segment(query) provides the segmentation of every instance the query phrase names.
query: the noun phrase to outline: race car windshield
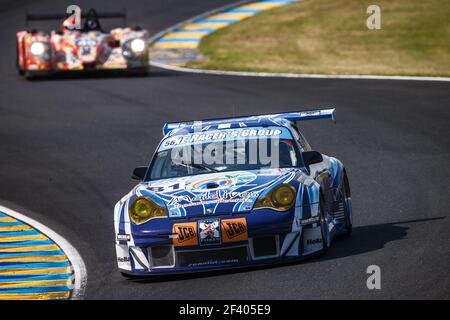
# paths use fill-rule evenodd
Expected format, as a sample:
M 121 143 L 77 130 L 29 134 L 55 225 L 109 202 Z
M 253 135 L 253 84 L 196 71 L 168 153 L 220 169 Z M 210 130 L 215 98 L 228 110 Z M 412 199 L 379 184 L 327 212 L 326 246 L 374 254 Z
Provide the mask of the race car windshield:
M 160 145 L 151 164 L 150 179 L 154 180 L 215 172 L 221 172 L 243 170 L 255 170 L 267 168 L 285 168 L 298 166 L 300 157 L 296 145 L 289 130 L 283 127 L 272 126 L 274 127 L 263 127 L 232 129 L 211 131 L 196 133 L 189 133 L 185 135 L 178 135 L 165 139 Z

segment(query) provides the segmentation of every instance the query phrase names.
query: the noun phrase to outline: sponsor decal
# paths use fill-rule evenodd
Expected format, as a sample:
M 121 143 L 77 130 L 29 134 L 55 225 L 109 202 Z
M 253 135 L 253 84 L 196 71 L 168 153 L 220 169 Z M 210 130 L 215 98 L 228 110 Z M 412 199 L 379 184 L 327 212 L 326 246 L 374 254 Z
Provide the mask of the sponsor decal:
M 225 190 L 218 190 L 220 191 L 207 192 L 197 196 L 184 195 L 180 196 L 175 196 L 166 204 L 170 207 L 173 206 L 177 208 L 184 208 L 192 206 L 205 205 L 219 203 L 226 203 L 251 202 L 259 196 L 259 192 L 255 191 L 247 192 L 246 191 L 240 192 L 232 192 Z
M 321 217 L 316 216 L 314 217 L 312 217 L 307 219 L 303 219 L 301 220 L 301 224 L 302 226 L 310 224 L 319 222 L 320 218 Z
M 203 220 L 199 220 L 198 224 L 198 228 L 199 238 L 200 245 L 208 245 L 219 244 L 221 243 L 220 224 L 220 219 L 205 219 Z
M 303 111 L 305 112 L 300 112 L 300 116 L 304 117 L 305 116 L 320 116 L 321 114 L 321 112 L 319 111 Z
M 174 224 L 173 228 L 173 232 L 177 236 L 173 238 L 173 242 L 174 246 L 194 246 L 198 244 L 197 228 L 197 224 L 194 222 L 190 222 L 192 223 L 184 223 Z
M 126 263 L 130 262 L 130 258 L 128 257 L 119 257 L 118 256 L 117 261 L 122 263 Z
M 239 259 L 228 259 L 224 260 L 209 260 L 204 262 L 192 263 L 191 263 L 187 266 L 192 267 L 197 267 L 207 265 L 223 264 L 228 263 L 238 263 L 239 261 Z
M 238 218 L 234 219 L 226 219 L 221 221 L 222 235 L 223 242 L 225 243 L 229 242 L 244 241 L 248 240 L 248 232 L 246 220 L 245 218 Z
M 321 238 L 318 238 L 314 239 L 307 239 L 307 245 L 313 245 L 318 244 L 322 242 L 322 239 Z
M 193 181 L 186 186 L 186 189 L 193 192 L 205 192 L 213 190 L 218 190 L 227 189 L 233 186 L 237 187 L 251 182 L 257 178 L 255 174 L 248 172 L 241 172 L 238 174 L 231 175 L 229 174 L 221 174 L 211 177 L 200 179 Z M 211 185 L 217 186 L 211 189 Z
M 201 192 L 205 190 L 211 189 L 215 190 L 220 189 L 227 188 L 233 184 L 233 180 L 229 177 L 215 177 L 213 178 L 207 178 L 196 181 L 188 186 L 188 189 L 195 192 Z M 210 185 L 212 185 L 215 187 L 210 187 Z
M 129 241 L 131 237 L 130 236 L 129 234 L 118 234 L 117 236 L 117 240 L 120 241 Z
M 315 228 L 313 228 L 303 229 L 304 244 L 303 246 L 304 254 L 307 254 L 318 251 L 322 249 L 323 249 L 322 234 L 320 226 Z
M 247 128 L 213 130 L 215 131 L 190 133 L 185 135 L 179 135 L 167 138 L 161 145 L 160 150 L 169 149 L 176 146 L 187 145 L 198 143 L 218 141 L 225 141 L 230 140 L 251 138 L 264 137 L 281 137 L 285 131 L 278 128 L 270 128 L 256 127 L 251 129 Z
M 235 174 L 224 173 L 216 174 L 210 174 L 207 178 L 189 177 L 170 179 L 149 184 L 149 188 L 153 191 L 158 192 L 170 192 L 184 189 L 191 192 L 197 192 L 202 193 L 221 190 L 224 189 L 236 188 L 254 181 L 258 177 L 254 173 L 243 171 L 241 171 Z M 212 189 L 211 185 L 218 185 Z

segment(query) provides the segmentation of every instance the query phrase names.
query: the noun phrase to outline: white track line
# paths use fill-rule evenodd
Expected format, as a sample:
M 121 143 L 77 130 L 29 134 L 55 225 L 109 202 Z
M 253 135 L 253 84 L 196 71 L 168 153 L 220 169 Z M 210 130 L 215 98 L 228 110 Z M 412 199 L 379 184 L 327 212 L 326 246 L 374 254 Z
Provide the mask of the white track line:
M 16 219 L 28 224 L 34 228 L 47 236 L 57 244 L 64 252 L 70 261 L 74 269 L 75 281 L 74 287 L 72 291 L 71 299 L 75 300 L 79 300 L 83 298 L 84 293 L 87 282 L 87 271 L 84 262 L 76 249 L 64 238 L 49 228 L 33 219 L 15 211 L 0 205 L 0 211 Z
M 325 79 L 350 79 L 383 80 L 398 80 L 421 81 L 431 81 L 450 82 L 450 77 L 437 77 L 403 76 L 394 76 L 372 75 L 336 75 L 314 74 L 305 74 L 283 73 L 253 72 L 227 71 L 200 69 L 196 69 L 176 66 L 155 62 L 150 62 L 151 66 L 179 72 L 184 72 L 200 74 L 219 75 L 236 76 L 255 77 L 278 78 L 302 78 Z

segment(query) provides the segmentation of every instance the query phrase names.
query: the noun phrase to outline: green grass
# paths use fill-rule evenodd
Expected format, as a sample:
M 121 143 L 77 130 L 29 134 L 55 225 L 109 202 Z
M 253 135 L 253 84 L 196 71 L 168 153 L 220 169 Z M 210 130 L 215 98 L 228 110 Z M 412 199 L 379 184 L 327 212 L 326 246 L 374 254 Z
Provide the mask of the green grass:
M 303 0 L 297 3 L 262 13 L 226 28 L 220 30 L 204 38 L 199 49 L 206 58 L 199 62 L 192 62 L 188 66 L 209 69 L 302 73 L 349 74 L 414 75 L 450 76 L 450 1 L 435 0 Z M 367 8 L 371 3 L 381 6 L 381 30 L 370 30 L 366 28 Z

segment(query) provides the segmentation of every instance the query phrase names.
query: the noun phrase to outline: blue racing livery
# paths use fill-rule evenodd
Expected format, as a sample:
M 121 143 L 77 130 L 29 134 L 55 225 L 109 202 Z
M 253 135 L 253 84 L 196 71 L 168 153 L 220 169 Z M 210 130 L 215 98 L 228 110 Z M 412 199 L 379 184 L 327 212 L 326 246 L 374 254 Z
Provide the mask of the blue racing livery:
M 136 168 L 132 177 L 141 181 L 115 205 L 114 219 L 118 268 L 127 277 L 232 268 L 289 261 L 327 252 L 333 239 L 338 235 L 348 236 L 352 230 L 352 210 L 349 184 L 345 168 L 339 160 L 314 151 L 298 129 L 298 123 L 304 120 L 325 119 L 335 119 L 335 109 L 317 110 L 164 124 L 164 137 L 155 152 L 150 165 Z M 271 156 L 277 155 L 278 166 L 267 165 L 259 155 L 252 163 L 251 159 L 265 145 L 269 146 Z M 206 150 L 219 160 L 228 157 L 243 161 L 203 162 L 188 161 Z M 258 142 L 257 149 L 251 149 L 253 140 Z M 183 153 L 183 160 L 177 160 L 177 153 Z

